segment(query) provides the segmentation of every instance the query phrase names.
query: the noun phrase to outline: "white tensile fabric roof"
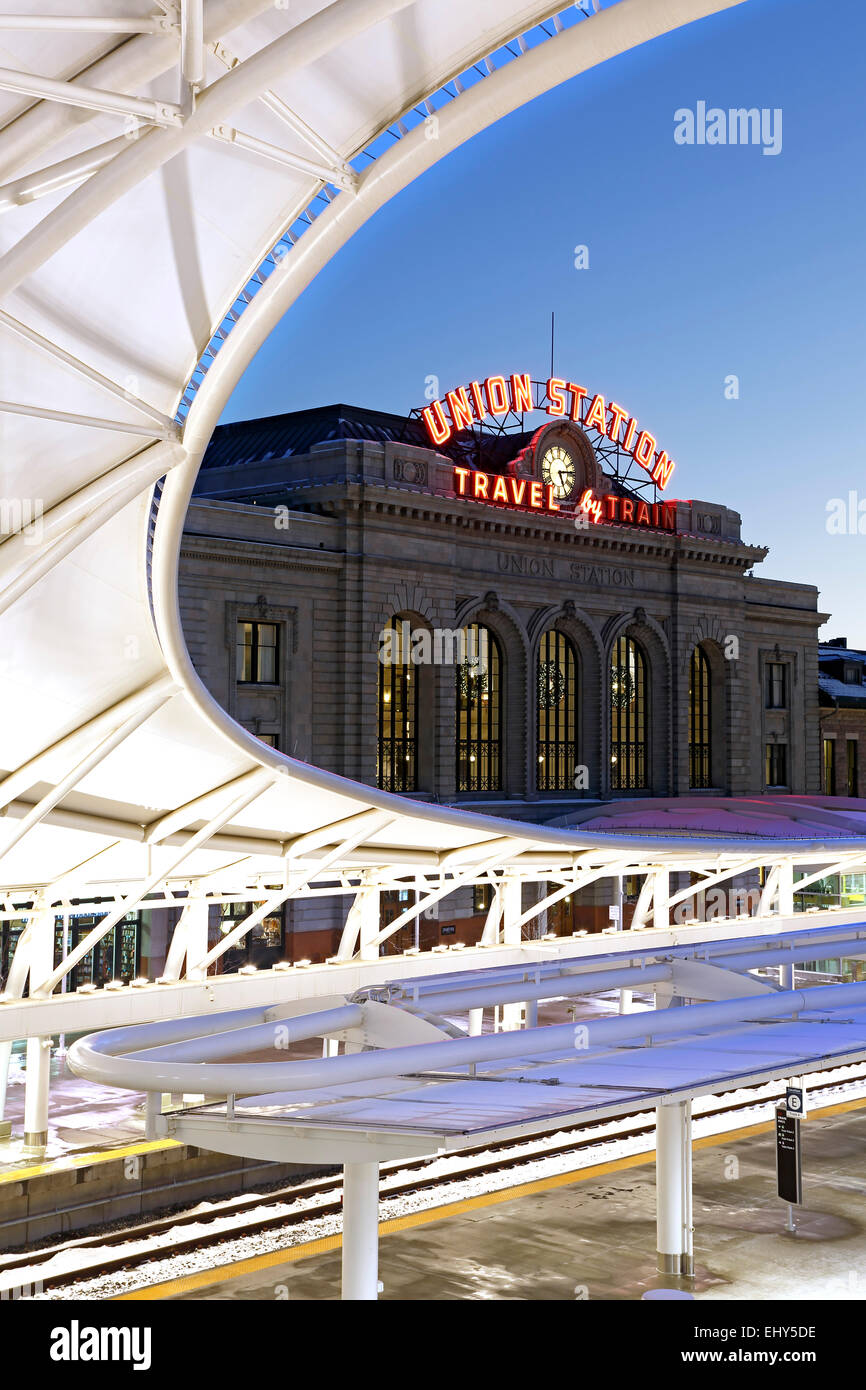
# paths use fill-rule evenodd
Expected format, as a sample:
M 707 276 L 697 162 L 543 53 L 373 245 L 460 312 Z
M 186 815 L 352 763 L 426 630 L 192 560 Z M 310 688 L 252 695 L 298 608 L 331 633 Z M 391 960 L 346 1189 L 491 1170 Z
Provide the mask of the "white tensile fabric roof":
M 323 855 L 344 844 L 333 864 L 437 865 L 445 853 L 461 850 L 464 864 L 570 858 L 587 847 L 637 846 L 658 856 L 689 848 L 688 838 L 531 828 L 411 803 L 348 782 L 270 751 L 234 723 L 201 686 L 187 655 L 177 616 L 176 563 L 186 507 L 203 450 L 235 382 L 261 342 L 308 282 L 375 210 L 438 159 L 504 114 L 577 73 L 678 26 L 727 7 L 731 0 L 623 0 L 551 9 L 525 0 L 309 0 L 206 0 L 154 7 L 142 0 L 45 0 L 36 8 L 24 0 L 21 21 L 0 19 L 0 336 L 3 538 L 0 548 L 0 766 L 8 811 L 0 844 L 0 892 L 7 900 L 43 888 L 47 898 L 142 884 L 156 876 L 249 875 L 294 850 Z M 102 21 L 107 30 L 57 27 L 69 13 Z

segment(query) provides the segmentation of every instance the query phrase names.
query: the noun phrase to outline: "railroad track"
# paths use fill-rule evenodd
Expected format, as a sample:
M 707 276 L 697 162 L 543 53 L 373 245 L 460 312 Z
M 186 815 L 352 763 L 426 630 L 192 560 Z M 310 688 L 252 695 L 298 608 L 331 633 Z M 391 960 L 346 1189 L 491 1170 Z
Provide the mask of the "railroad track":
M 36 1251 L 17 1251 L 0 1256 L 0 1290 L 14 1287 L 17 1270 L 23 1283 L 75 1297 L 76 1285 L 103 1275 L 129 1274 L 155 1260 L 212 1249 L 251 1235 L 301 1227 L 322 1218 L 341 1215 L 341 1182 L 333 1173 L 295 1184 L 281 1185 L 266 1193 L 243 1194 L 190 1210 L 173 1213 L 124 1227 L 74 1238 Z M 424 1172 L 442 1163 L 439 1157 L 382 1164 L 381 1193 L 382 1201 L 440 1190 L 447 1201 L 447 1189 L 467 1178 L 496 1177 L 512 1170 L 516 1187 L 521 1181 L 521 1172 L 534 1162 L 567 1154 L 584 1158 L 575 1168 L 590 1166 L 585 1160 L 592 1150 L 613 1142 L 632 1143 L 654 1136 L 655 1112 L 651 1107 L 611 1120 L 598 1121 L 571 1131 L 548 1130 L 516 1143 L 479 1146 L 452 1156 L 457 1166 L 445 1172 Z M 786 1094 L 784 1085 L 741 1088 L 755 1093 L 755 1099 L 709 1105 L 694 1118 L 699 1125 L 725 1118 L 727 1130 L 745 1128 L 756 1120 L 755 1111 L 764 1110 Z M 866 1070 L 844 1069 L 845 1077 L 820 1085 L 820 1073 L 809 1087 L 809 1110 L 865 1094 Z M 143 1242 L 152 1242 L 150 1248 L 129 1250 Z M 51 1271 L 50 1265 L 57 1262 L 66 1267 Z M 87 1251 L 93 1250 L 94 1260 L 87 1262 Z

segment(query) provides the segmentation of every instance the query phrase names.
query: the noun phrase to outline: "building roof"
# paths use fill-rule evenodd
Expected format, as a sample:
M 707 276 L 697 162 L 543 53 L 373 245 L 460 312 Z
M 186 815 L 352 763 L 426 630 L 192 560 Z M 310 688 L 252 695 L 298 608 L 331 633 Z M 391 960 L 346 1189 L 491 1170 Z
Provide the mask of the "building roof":
M 340 403 L 217 426 L 204 455 L 201 471 L 229 468 L 305 455 L 318 445 L 332 442 L 365 440 L 380 443 L 395 442 L 428 449 L 435 448 L 419 418 Z M 487 431 L 456 431 L 444 446 L 436 451 L 450 458 L 497 473 L 514 458 L 535 433 L 535 429 L 498 434 Z M 196 491 L 207 491 L 205 480 Z
M 692 796 L 624 799 L 595 805 L 572 812 L 550 823 L 598 833 L 622 833 L 702 837 L 732 834 L 743 841 L 753 837 L 789 841 L 823 839 L 827 841 L 866 834 L 866 808 L 861 800 L 830 796 L 770 794 L 745 797 Z
M 863 682 L 866 675 L 866 652 L 841 645 L 842 638 L 835 644 L 820 644 L 818 649 L 819 671 L 818 679 L 820 704 L 825 707 L 833 705 L 843 708 L 866 708 L 866 686 Z M 851 683 L 841 678 L 841 663 L 861 666 L 860 682 Z

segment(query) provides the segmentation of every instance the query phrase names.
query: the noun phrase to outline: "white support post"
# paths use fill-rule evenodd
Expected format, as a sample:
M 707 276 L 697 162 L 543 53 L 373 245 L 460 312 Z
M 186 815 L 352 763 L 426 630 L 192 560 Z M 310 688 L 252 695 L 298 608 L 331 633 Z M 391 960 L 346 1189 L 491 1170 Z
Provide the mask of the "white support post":
M 360 960 L 373 960 L 379 958 L 380 910 L 380 886 L 370 871 L 366 869 L 361 876 L 361 882 L 347 915 L 337 955 L 343 959 L 351 959 L 357 950 Z
M 380 929 L 380 889 L 378 883 L 371 881 L 366 884 L 359 894 L 358 902 L 360 919 L 359 938 L 359 953 L 361 960 L 373 960 L 379 958 L 379 946 L 376 940 Z
M 378 1236 L 379 1162 L 346 1162 L 343 1172 L 342 1297 L 342 1301 L 376 1301 L 378 1296 Z
M 658 1269 L 663 1274 L 692 1276 L 694 1271 L 692 1229 L 692 1157 L 691 1102 L 656 1106 L 656 1177 Z
M 208 946 L 208 933 L 209 903 L 205 900 L 192 902 L 186 906 L 177 927 L 176 932 L 183 926 L 184 930 L 184 943 L 187 961 L 201 962 L 207 954 Z M 207 972 L 199 965 L 191 965 L 186 972 L 186 979 L 191 980 L 200 980 L 205 978 Z
M 146 1092 L 145 1103 L 145 1137 L 147 1141 L 152 1141 L 158 1138 L 157 1118 L 161 1113 L 161 1107 L 162 1096 L 158 1091 Z
M 502 886 L 502 938 L 505 945 L 521 943 L 522 882 L 519 876 L 506 872 L 503 877 Z M 523 1023 L 524 1005 L 520 1003 L 509 1003 L 501 1006 L 500 1018 L 502 1031 L 509 1031 L 519 1029 Z
M 638 899 L 632 919 L 631 930 L 637 930 L 644 927 L 649 913 L 653 896 L 654 876 L 650 871 L 645 877 L 639 893 Z
M 769 916 L 779 888 L 779 865 L 774 865 L 768 874 L 762 891 L 756 916 L 762 918 Z
M 24 1138 L 25 1151 L 32 1155 L 41 1155 L 45 1150 L 48 1138 L 49 1091 L 50 1082 L 51 1037 L 28 1037 L 26 1055 Z M 37 911 L 31 925 L 30 956 L 30 994 L 50 974 L 53 967 L 54 943 L 54 913 L 45 909 Z
M 653 924 L 656 929 L 668 930 L 669 924 L 669 871 L 665 869 L 655 869 L 653 876 Z
M 483 1022 L 484 1010 L 480 1008 L 469 1010 L 469 1019 L 468 1032 L 469 1036 L 480 1036 L 483 1032 Z
M 794 916 L 794 893 L 793 860 L 784 860 L 778 866 L 778 912 L 780 916 Z
M 615 906 L 617 910 L 616 927 L 618 932 L 624 931 L 623 912 L 623 877 L 620 872 L 614 880 L 615 888 Z M 619 991 L 619 1001 L 618 1010 L 621 1015 L 631 1013 L 633 998 L 632 988 L 624 988 Z

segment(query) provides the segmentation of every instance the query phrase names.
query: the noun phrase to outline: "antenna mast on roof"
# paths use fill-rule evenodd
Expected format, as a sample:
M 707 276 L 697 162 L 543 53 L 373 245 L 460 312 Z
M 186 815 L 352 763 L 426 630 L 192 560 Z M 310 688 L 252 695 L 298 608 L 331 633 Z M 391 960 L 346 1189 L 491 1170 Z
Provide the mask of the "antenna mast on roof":
M 551 311 L 551 326 L 550 349 L 550 373 L 551 379 L 554 375 L 554 352 L 555 330 L 555 311 Z

